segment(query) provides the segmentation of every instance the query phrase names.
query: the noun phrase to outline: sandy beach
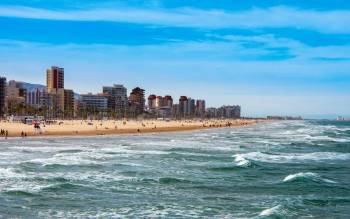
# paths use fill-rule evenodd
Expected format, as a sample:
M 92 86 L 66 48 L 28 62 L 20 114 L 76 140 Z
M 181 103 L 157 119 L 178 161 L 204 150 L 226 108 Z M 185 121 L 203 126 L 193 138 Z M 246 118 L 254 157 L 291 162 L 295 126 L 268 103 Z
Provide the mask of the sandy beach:
M 28 125 L 23 123 L 3 121 L 0 122 L 0 129 L 8 131 L 8 137 L 21 137 L 24 132 L 28 137 L 39 136 L 80 136 L 89 135 L 87 136 L 100 135 L 127 134 L 140 133 L 165 132 L 182 131 L 215 128 L 230 127 L 234 127 L 253 124 L 257 122 L 256 120 L 245 120 L 241 119 L 237 120 L 217 120 L 189 120 L 173 121 L 145 120 L 141 121 L 129 120 L 106 120 L 102 121 L 98 120 L 59 120 L 54 124 L 40 124 L 40 130 L 34 128 L 34 125 Z

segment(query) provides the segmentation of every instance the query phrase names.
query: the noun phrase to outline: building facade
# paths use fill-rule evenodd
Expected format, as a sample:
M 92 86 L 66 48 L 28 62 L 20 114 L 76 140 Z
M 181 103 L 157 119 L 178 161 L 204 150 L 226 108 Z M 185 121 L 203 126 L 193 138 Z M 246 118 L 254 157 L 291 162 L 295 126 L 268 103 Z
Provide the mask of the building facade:
M 55 102 L 56 106 L 53 107 L 58 109 L 57 110 L 57 111 L 64 112 L 65 108 L 64 103 L 65 103 L 65 99 L 64 94 L 65 94 L 64 89 L 64 68 L 54 66 L 48 69 L 47 70 L 47 92 L 50 94 L 55 94 L 57 99 Z
M 64 92 L 64 114 L 66 117 L 73 118 L 74 116 L 74 94 L 73 90 L 65 89 Z
M 27 91 L 26 96 L 26 105 L 28 105 L 35 108 L 40 108 L 42 105 L 42 101 L 46 93 L 46 91 L 47 90 L 43 89 L 36 88 L 36 89 L 29 91 Z
M 181 117 L 186 115 L 187 114 L 188 106 L 187 108 L 188 102 L 188 98 L 186 96 L 182 96 L 179 98 L 178 111 L 179 116 L 181 116 Z
M 156 102 L 157 96 L 153 94 L 149 96 L 148 99 L 148 108 L 151 109 L 156 109 Z
M 108 100 L 108 109 L 121 115 L 124 115 L 126 112 L 128 108 L 128 102 L 127 93 L 127 89 L 122 85 L 118 85 L 116 84 L 112 86 L 104 86 L 103 89 L 103 93 L 109 95 Z
M 106 112 L 108 108 L 108 95 L 104 94 L 93 94 L 89 93 L 91 94 L 85 94 L 81 95 L 81 99 L 80 100 L 82 103 L 86 108 L 89 111 L 98 113 L 99 112 Z
M 199 117 L 203 117 L 205 115 L 206 109 L 206 104 L 205 100 L 197 100 L 196 103 L 196 115 Z
M 133 89 L 129 97 L 129 101 L 130 109 L 131 116 L 137 116 L 143 113 L 145 108 L 145 90 L 138 87 L 137 87 Z
M 6 110 L 5 106 L 6 100 L 5 102 L 6 96 L 6 89 L 7 85 L 6 78 L 0 76 L 0 117 L 3 117 L 5 113 L 5 108 Z

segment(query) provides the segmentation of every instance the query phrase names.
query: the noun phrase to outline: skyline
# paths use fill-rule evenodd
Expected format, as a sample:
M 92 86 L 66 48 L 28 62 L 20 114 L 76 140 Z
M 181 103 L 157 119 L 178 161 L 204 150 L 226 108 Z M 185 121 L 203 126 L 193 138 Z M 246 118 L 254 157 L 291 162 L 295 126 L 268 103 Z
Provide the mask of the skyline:
M 66 72 L 66 87 L 73 88 L 78 93 L 99 92 L 102 86 L 108 84 L 124 84 L 129 90 L 133 87 L 140 86 L 147 91 L 146 96 L 152 93 L 176 96 L 190 95 L 200 99 L 206 99 L 209 106 L 219 106 L 226 102 L 242 105 L 243 116 L 286 115 L 300 115 L 306 117 L 337 116 L 335 115 L 349 116 L 350 80 L 350 46 L 348 42 L 350 31 L 348 24 L 350 20 L 350 4 L 345 1 L 319 2 L 288 1 L 282 4 L 277 1 L 262 2 L 250 1 L 246 3 L 234 4 L 224 0 L 218 3 L 187 1 L 186 5 L 178 1 L 131 1 L 127 3 L 111 1 L 90 1 L 84 4 L 79 1 L 52 1 L 48 3 L 41 1 L 5 1 L 0 2 L 0 22 L 4 26 L 0 31 L 0 52 L 7 55 L 0 57 L 0 73 L 10 79 L 45 84 L 43 75 L 47 67 L 54 65 L 64 67 Z M 289 18 L 283 18 L 286 13 Z

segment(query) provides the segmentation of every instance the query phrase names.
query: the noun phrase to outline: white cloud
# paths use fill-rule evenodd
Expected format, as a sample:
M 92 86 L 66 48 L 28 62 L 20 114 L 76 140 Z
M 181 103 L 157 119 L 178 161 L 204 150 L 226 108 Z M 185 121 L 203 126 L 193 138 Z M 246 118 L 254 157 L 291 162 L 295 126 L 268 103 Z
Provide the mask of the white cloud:
M 346 10 L 327 11 L 303 10 L 282 6 L 263 9 L 264 8 L 256 8 L 244 11 L 203 10 L 191 8 L 163 9 L 158 8 L 154 9 L 121 8 L 109 9 L 101 9 L 79 10 L 72 11 L 66 10 L 52 10 L 23 7 L 3 7 L 0 7 L 0 16 L 9 17 L 15 17 L 39 19 L 60 20 L 89 21 L 100 21 L 127 22 L 143 24 L 182 27 L 207 28 L 213 29 L 222 28 L 293 28 L 313 30 L 325 33 L 350 33 L 350 11 Z

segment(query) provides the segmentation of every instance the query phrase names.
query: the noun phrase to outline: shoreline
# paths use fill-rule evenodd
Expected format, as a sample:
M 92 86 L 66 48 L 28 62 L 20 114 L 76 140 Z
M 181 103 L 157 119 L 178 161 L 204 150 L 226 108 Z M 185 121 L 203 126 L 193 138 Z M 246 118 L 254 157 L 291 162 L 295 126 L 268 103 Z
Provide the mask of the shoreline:
M 171 121 L 171 122 L 151 120 L 137 121 L 128 121 L 125 125 L 123 121 L 80 121 L 82 120 L 63 121 L 61 125 L 46 125 L 40 134 L 34 131 L 34 128 L 30 125 L 20 123 L 0 122 L 0 129 L 8 130 L 9 134 L 7 139 L 14 138 L 25 138 L 46 137 L 61 137 L 106 136 L 117 135 L 158 133 L 190 131 L 221 128 L 230 128 L 246 126 L 258 123 L 260 121 L 254 120 L 238 119 L 240 120 L 214 120 L 198 121 L 194 120 L 178 121 Z M 95 124 L 100 124 L 94 126 L 88 125 L 91 122 Z M 26 134 L 26 137 L 21 136 L 22 131 Z M 5 139 L 5 136 L 0 136 L 0 139 Z M 114 124 L 115 128 L 111 128 Z

